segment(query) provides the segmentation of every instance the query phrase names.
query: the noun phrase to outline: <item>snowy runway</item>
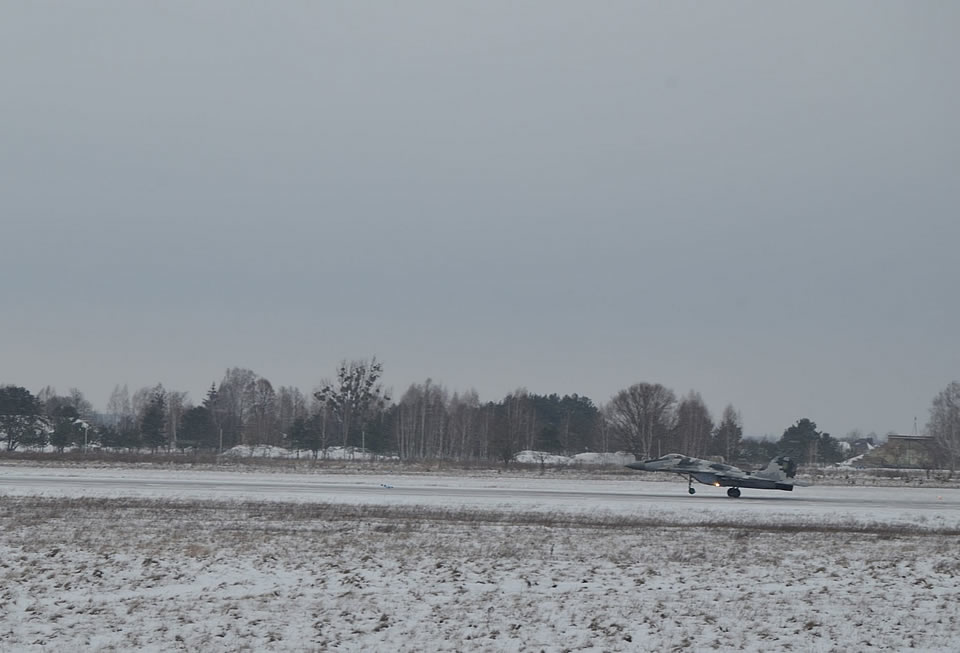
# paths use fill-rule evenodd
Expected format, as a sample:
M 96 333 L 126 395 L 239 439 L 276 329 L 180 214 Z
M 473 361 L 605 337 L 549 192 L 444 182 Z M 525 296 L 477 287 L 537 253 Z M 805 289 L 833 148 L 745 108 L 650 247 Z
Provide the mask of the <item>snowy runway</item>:
M 729 499 L 723 489 L 699 485 L 697 495 L 688 495 L 683 484 L 654 476 L 640 475 L 613 480 L 494 475 L 462 476 L 438 475 L 246 473 L 242 472 L 117 469 L 69 469 L 0 466 L 0 494 L 20 495 L 130 497 L 316 502 L 491 508 L 499 510 L 632 513 L 669 512 L 705 519 L 719 514 L 757 517 L 877 520 L 960 528 L 960 489 L 912 487 L 828 486 L 798 487 L 793 492 L 746 490 L 740 499 Z

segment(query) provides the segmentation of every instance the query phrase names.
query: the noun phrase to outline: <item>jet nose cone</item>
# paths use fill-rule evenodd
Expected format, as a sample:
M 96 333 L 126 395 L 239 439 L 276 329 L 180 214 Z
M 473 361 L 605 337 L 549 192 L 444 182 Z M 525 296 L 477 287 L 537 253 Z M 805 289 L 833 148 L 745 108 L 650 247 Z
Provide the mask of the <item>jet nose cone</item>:
M 646 463 L 639 461 L 626 464 L 627 468 L 644 471 L 647 470 Z

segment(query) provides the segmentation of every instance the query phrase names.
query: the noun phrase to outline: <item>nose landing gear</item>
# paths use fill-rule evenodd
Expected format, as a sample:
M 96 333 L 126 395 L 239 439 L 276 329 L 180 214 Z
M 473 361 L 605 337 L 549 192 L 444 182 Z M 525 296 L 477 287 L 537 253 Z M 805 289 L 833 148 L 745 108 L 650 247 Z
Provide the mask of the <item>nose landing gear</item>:
M 693 481 L 692 477 L 688 477 L 688 492 L 690 495 L 694 495 L 696 493 L 696 489 L 692 486 L 692 481 Z

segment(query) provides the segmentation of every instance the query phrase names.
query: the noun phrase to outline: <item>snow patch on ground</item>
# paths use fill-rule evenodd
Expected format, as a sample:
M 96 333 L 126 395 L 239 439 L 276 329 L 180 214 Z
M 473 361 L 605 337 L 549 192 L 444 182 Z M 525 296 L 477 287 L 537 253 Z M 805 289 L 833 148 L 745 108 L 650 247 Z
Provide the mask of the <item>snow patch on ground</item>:
M 518 523 L 377 517 L 357 520 L 334 510 L 302 513 L 277 503 L 64 501 L 35 497 L 0 497 L 0 516 L 8 527 L 0 533 L 0 650 L 34 652 L 53 650 L 116 651 L 301 651 L 645 651 L 662 650 L 823 651 L 960 650 L 960 566 L 952 539 L 942 535 L 872 535 L 810 531 L 806 533 L 672 526 L 645 529 Z
M 266 458 L 283 458 L 296 457 L 297 452 L 289 450 L 285 448 L 269 445 L 238 445 L 222 452 L 220 455 L 226 458 L 251 458 L 255 457 Z
M 876 448 L 874 445 L 867 443 L 867 449 L 862 453 L 844 460 L 836 464 L 837 467 L 862 467 L 861 463 L 865 455 L 869 454 L 872 450 Z
M 553 465 L 623 465 L 636 460 L 635 455 L 624 452 L 608 453 L 587 452 L 571 456 L 559 455 L 541 451 L 525 450 L 514 455 L 513 460 L 519 463 Z M 266 445 L 239 445 L 225 451 L 221 455 L 226 458 L 298 458 L 312 456 L 313 452 L 292 450 L 281 447 Z M 352 447 L 333 446 L 319 451 L 316 458 L 327 460 L 354 460 L 358 461 L 397 460 L 396 456 L 387 456 L 376 454 L 360 448 Z
M 229 458 L 301 458 L 314 456 L 312 451 L 292 450 L 281 447 L 269 445 L 238 445 L 221 453 L 221 457 Z M 332 446 L 319 451 L 317 455 L 318 459 L 329 460 L 362 461 L 396 460 L 396 456 L 388 456 L 376 454 L 364 449 L 354 447 Z
M 573 465 L 577 464 L 592 465 L 624 465 L 630 462 L 634 462 L 637 458 L 632 454 L 623 452 L 609 453 L 601 453 L 587 452 L 570 456 L 558 455 L 540 451 L 525 450 L 514 455 L 514 460 L 519 463 L 554 465 Z

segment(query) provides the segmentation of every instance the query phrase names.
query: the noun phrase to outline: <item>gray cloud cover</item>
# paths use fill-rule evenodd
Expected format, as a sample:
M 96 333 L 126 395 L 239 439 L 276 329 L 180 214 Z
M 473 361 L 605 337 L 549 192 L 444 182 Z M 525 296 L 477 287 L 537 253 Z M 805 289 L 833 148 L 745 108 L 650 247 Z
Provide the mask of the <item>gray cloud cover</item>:
M 601 403 L 628 384 L 646 380 L 701 393 L 716 415 L 730 401 L 742 412 L 747 434 L 778 434 L 801 416 L 838 436 L 852 429 L 911 432 L 915 416 L 923 426 L 932 396 L 960 374 L 957 297 L 960 188 L 958 5 L 948 2 L 726 3 L 434 2 L 5 3 L 0 10 L 0 220 L 2 291 L 0 383 L 80 388 L 101 407 L 115 383 L 189 390 L 194 400 L 230 366 L 250 367 L 276 384 L 311 389 L 342 359 L 379 356 L 396 391 L 428 378 L 493 401 L 521 385 L 536 393 L 581 393 Z

